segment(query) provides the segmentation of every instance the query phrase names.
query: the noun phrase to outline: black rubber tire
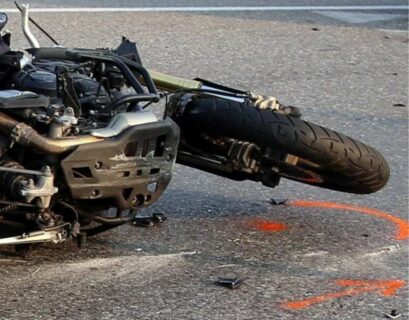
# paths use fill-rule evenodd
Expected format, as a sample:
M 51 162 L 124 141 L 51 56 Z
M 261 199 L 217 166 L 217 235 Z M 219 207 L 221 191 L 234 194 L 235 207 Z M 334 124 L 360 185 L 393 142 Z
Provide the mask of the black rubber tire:
M 389 176 L 389 167 L 383 156 L 376 150 L 356 140 L 327 128 L 310 123 L 297 118 L 286 116 L 273 112 L 256 108 L 242 103 L 211 97 L 198 97 L 187 104 L 185 111 L 180 123 L 182 130 L 184 126 L 189 127 L 193 131 L 219 135 L 254 143 L 260 146 L 271 147 L 313 162 L 320 165 L 318 174 L 325 178 L 319 183 L 314 182 L 306 183 L 334 190 L 359 194 L 365 194 L 372 193 L 380 189 L 387 183 Z

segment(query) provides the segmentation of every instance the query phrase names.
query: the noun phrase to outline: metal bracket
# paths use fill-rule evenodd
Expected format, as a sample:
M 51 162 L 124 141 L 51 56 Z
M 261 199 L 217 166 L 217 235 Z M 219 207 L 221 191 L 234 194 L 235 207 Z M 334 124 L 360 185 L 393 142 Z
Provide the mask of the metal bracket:
M 24 198 L 27 203 L 31 202 L 36 198 L 38 199 L 37 206 L 41 208 L 48 208 L 51 198 L 54 194 L 58 192 L 58 188 L 54 186 L 53 181 L 54 181 L 54 177 L 49 167 L 47 166 L 43 168 L 42 173 L 39 178 L 36 184 L 34 184 L 34 180 L 30 179 L 23 185 L 20 191 L 20 195 Z

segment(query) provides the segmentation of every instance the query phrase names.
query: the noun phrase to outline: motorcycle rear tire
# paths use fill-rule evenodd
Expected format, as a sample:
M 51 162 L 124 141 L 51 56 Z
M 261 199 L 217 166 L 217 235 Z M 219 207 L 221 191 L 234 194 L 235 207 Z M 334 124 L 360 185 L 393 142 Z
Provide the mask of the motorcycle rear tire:
M 286 178 L 321 187 L 344 192 L 359 194 L 369 194 L 381 189 L 387 182 L 389 178 L 389 167 L 383 156 L 373 148 L 361 142 L 332 130 L 297 118 L 258 108 L 237 102 L 208 96 L 202 97 L 198 96 L 187 104 L 182 120 L 181 125 L 189 127 L 193 131 L 223 136 L 254 143 L 261 146 L 277 149 L 287 154 L 291 154 L 316 164 L 317 168 L 308 168 L 322 178 L 318 181 L 285 176 Z

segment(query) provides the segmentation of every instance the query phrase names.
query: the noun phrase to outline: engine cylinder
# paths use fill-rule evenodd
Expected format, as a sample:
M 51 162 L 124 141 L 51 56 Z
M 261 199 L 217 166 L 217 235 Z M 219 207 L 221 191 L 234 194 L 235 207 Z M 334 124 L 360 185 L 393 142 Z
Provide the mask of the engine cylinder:
M 31 71 L 20 71 L 17 75 L 15 79 L 16 86 L 21 90 L 27 91 L 31 91 L 39 94 L 43 94 L 47 96 L 53 97 L 57 97 L 57 84 L 56 75 L 50 72 L 44 71 L 35 71 L 29 70 Z

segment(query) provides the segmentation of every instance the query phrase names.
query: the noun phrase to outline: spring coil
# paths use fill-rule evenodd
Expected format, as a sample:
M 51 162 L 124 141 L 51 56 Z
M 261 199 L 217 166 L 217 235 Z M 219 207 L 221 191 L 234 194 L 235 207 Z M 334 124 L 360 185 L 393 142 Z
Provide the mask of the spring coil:
M 17 205 L 13 203 L 9 204 L 4 206 L 5 207 L 0 208 L 0 214 L 3 214 L 11 211 L 17 208 Z

